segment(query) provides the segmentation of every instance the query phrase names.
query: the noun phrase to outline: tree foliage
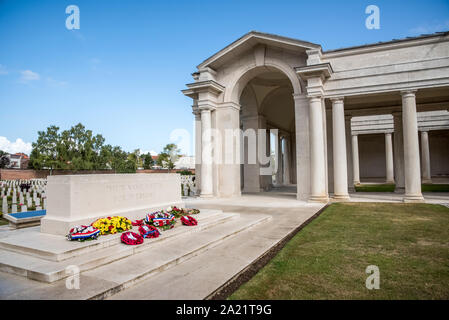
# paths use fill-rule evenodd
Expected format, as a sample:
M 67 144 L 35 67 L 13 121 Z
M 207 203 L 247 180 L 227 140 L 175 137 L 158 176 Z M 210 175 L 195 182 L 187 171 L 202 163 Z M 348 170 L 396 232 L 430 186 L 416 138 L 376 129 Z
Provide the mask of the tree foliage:
M 167 144 L 159 155 L 157 160 L 157 164 L 160 166 L 169 170 L 171 170 L 175 167 L 175 163 L 178 159 L 179 158 L 180 150 L 177 146 L 176 144 Z
M 144 153 L 141 157 L 143 161 L 143 168 L 146 169 L 151 169 L 153 165 L 154 167 L 155 162 L 151 154 L 149 153 L 145 154 Z
M 0 168 L 5 168 L 10 164 L 10 160 L 7 153 L 2 150 L 0 150 Z
M 32 144 L 33 148 L 30 156 L 29 167 L 36 169 L 46 169 L 87 170 L 99 170 L 110 169 L 116 172 L 121 173 L 135 172 L 137 167 L 137 163 L 131 159 L 129 154 L 117 146 L 105 145 L 105 139 L 101 134 L 93 135 L 92 131 L 87 129 L 80 123 L 67 130 L 59 132 L 59 127 L 53 126 L 48 127 L 46 131 L 39 131 L 37 141 Z

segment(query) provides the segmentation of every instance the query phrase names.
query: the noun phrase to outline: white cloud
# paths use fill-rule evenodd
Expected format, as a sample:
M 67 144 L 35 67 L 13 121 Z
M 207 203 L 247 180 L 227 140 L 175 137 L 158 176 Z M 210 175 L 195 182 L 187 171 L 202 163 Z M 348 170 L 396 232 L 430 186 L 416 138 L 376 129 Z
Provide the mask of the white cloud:
M 437 32 L 448 31 L 449 29 L 449 20 L 447 20 L 443 22 L 437 22 L 430 24 L 424 24 L 413 28 L 408 31 L 413 35 L 430 34 Z
M 56 80 L 50 77 L 47 77 L 47 81 L 50 85 L 55 86 L 66 86 L 68 83 L 65 81 Z
M 39 80 L 40 79 L 40 75 L 39 74 L 34 72 L 30 70 L 23 70 L 25 71 L 21 71 L 21 75 L 22 75 L 20 79 L 21 82 L 26 82 L 35 80 Z
M 0 75 L 4 75 L 8 74 L 8 71 L 7 71 L 5 66 L 0 64 Z
M 141 154 L 145 154 L 149 153 L 153 156 L 156 156 L 157 154 L 158 153 L 152 150 L 148 151 L 141 150 Z
M 0 150 L 12 154 L 21 152 L 27 154 L 28 156 L 31 152 L 32 148 L 32 144 L 24 142 L 21 138 L 17 138 L 15 142 L 13 142 L 9 141 L 6 137 L 0 136 Z

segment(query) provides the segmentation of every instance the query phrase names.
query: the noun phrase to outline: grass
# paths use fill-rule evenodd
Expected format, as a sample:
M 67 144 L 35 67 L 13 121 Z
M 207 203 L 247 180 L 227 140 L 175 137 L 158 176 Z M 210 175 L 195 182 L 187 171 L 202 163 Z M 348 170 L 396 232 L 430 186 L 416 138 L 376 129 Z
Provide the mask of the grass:
M 357 192 L 394 192 L 395 186 L 394 184 L 363 184 L 365 185 L 361 185 L 355 186 L 356 193 Z M 449 184 L 422 184 L 422 192 L 449 192 Z
M 249 281 L 232 294 L 230 299 L 400 299 L 449 299 L 449 208 L 437 205 L 415 204 L 337 203 L 330 206 L 317 218 L 292 238 L 278 254 Z M 368 290 L 364 285 L 368 276 L 365 272 L 368 265 L 377 265 L 380 271 L 380 290 Z
M 395 188 L 395 185 L 393 184 L 367 184 L 363 185 L 355 186 L 356 193 L 357 192 L 394 192 Z
M 449 192 L 449 184 L 423 184 L 422 187 L 422 192 Z

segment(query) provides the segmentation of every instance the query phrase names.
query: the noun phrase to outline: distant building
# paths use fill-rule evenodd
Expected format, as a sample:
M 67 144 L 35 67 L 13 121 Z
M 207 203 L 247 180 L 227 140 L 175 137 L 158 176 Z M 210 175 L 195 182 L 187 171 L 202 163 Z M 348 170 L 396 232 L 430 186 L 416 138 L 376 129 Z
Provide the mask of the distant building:
M 8 155 L 10 162 L 8 168 L 17 169 L 26 169 L 28 168 L 29 156 L 23 153 L 16 153 L 14 154 L 10 154 Z
M 175 163 L 175 169 L 195 169 L 195 157 L 193 156 L 180 156 L 178 160 Z

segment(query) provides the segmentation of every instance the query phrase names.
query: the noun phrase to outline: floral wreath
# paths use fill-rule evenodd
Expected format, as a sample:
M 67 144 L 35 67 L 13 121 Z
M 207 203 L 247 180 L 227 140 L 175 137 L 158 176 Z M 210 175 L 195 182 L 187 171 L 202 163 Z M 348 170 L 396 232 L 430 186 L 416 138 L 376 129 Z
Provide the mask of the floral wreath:
M 132 229 L 132 224 L 130 220 L 125 217 L 119 216 L 115 216 L 111 217 L 102 218 L 98 219 L 91 224 L 94 227 L 100 230 L 100 235 L 120 233 Z
M 188 215 L 196 214 L 200 213 L 200 210 L 196 209 L 193 209 L 179 208 L 175 206 L 171 207 L 170 206 L 167 210 L 168 213 L 172 214 L 177 218 L 179 218 L 183 216 Z
M 143 226 L 144 224 L 144 219 L 140 220 L 137 220 L 132 222 L 132 226 Z
M 181 221 L 184 225 L 189 226 L 194 226 L 198 224 L 197 220 L 190 216 L 183 216 L 182 218 L 181 216 Z
M 139 227 L 139 232 L 142 237 L 143 235 L 143 238 L 155 238 L 159 237 L 160 233 L 156 227 L 149 225 L 144 225 Z
M 146 215 L 145 221 L 147 224 L 151 224 L 164 230 L 165 230 L 173 228 L 175 223 L 176 223 L 175 216 L 169 213 L 162 211 L 158 211 Z
M 69 234 L 65 235 L 69 241 L 76 240 L 80 241 L 91 240 L 97 239 L 100 234 L 100 230 L 92 226 L 88 226 L 82 225 L 81 226 L 77 226 L 70 229 Z
M 143 243 L 143 241 L 144 241 L 142 236 L 136 233 L 128 231 L 128 232 L 123 233 L 121 236 L 121 241 L 126 244 L 129 245 L 138 245 Z

